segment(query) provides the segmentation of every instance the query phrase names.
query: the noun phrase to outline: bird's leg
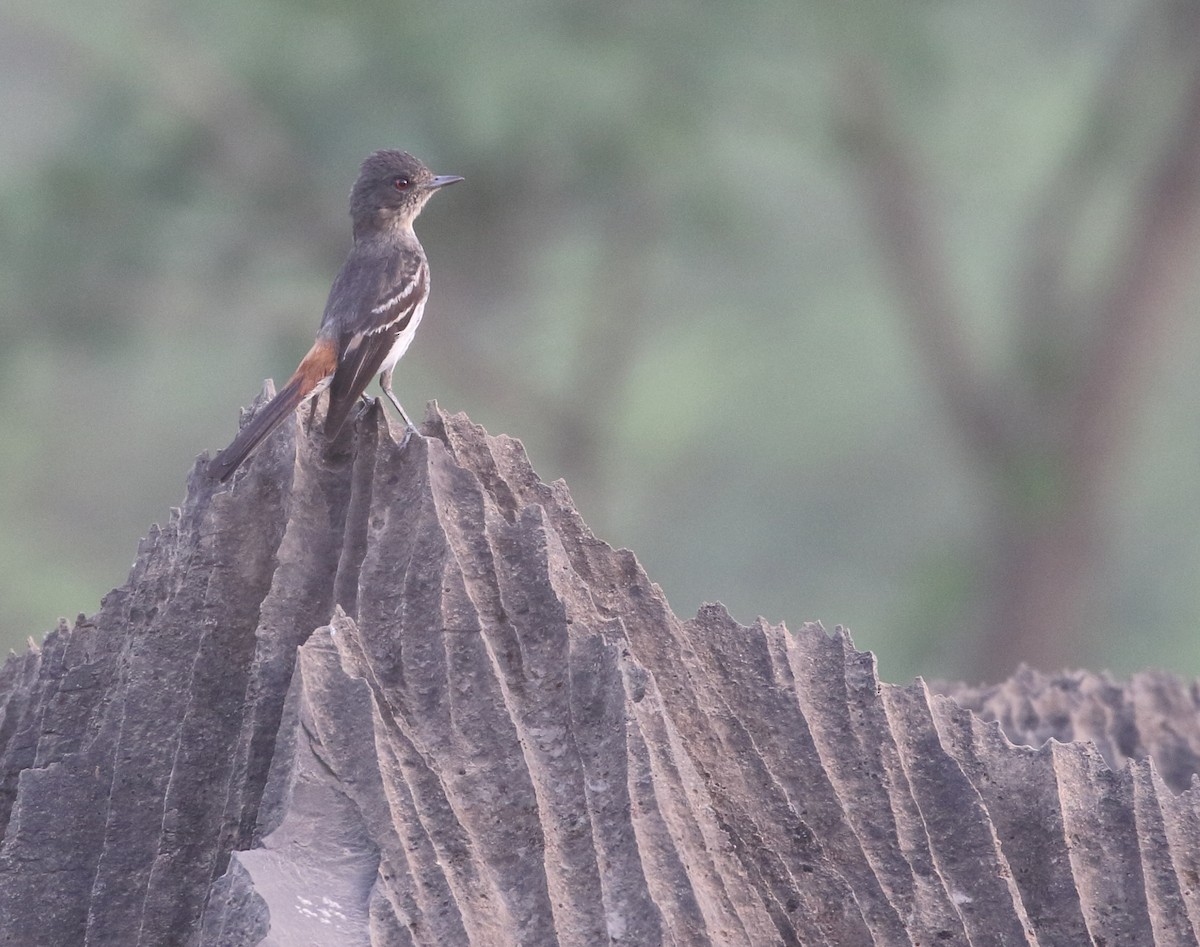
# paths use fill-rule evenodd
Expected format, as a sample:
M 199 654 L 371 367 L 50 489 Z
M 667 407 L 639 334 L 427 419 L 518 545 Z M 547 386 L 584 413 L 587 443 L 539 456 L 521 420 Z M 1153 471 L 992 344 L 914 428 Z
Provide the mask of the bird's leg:
M 379 377 L 379 383 L 383 391 L 399 413 L 406 426 L 404 435 L 400 447 L 405 445 L 412 433 L 416 431 L 415 427 L 392 390 L 391 386 L 393 370 L 389 368 L 381 373 Z

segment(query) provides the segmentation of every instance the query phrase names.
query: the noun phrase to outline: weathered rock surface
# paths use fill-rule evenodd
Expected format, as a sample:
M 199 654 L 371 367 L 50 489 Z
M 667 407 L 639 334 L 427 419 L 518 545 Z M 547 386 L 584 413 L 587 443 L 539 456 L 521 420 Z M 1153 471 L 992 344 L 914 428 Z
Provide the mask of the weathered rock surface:
M 880 684 L 872 657 L 818 627 L 739 626 L 717 605 L 681 622 L 629 552 L 612 549 L 589 534 L 563 485 L 540 482 L 517 442 L 431 409 L 422 433 L 401 450 L 378 410 L 324 454 L 320 436 L 274 435 L 228 489 L 193 471 L 184 508 L 144 541 L 127 585 L 107 596 L 99 613 L 60 629 L 0 670 L 0 943 L 24 945 L 675 945 L 1196 944 L 1200 915 L 1200 817 L 1190 782 L 1200 750 L 1196 688 L 1153 673 L 1123 684 L 1083 675 L 1045 678 L 1028 672 L 990 691 L 957 690 L 960 699 L 1040 747 L 1013 746 L 999 727 L 921 684 Z M 1042 741 L 1079 735 L 1095 743 Z

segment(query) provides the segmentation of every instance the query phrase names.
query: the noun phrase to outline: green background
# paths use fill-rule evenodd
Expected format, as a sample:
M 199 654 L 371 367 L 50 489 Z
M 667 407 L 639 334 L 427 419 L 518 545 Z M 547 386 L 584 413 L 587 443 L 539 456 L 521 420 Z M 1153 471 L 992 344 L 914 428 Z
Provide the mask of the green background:
M 419 336 L 397 372 L 395 390 L 414 415 L 428 398 L 524 442 L 543 479 L 566 478 L 583 516 L 601 539 L 633 549 L 680 616 L 719 599 L 740 619 L 849 625 L 858 646 L 877 651 L 885 679 L 947 675 L 999 679 L 1024 659 L 1040 665 L 1200 670 L 1200 523 L 1197 244 L 1186 220 L 1156 318 L 1138 329 L 1137 360 L 1121 390 L 1077 624 L 1056 648 L 1056 619 L 1017 640 L 983 586 L 1002 524 L 1052 514 L 1060 486 L 1052 436 L 1024 455 L 1011 492 L 973 456 L 939 383 L 940 362 L 915 332 L 870 192 L 884 154 L 904 155 L 975 374 L 997 392 L 1016 391 L 1031 422 L 1072 380 L 1094 310 L 1074 304 L 1070 319 L 1024 306 L 1048 206 L 1086 180 L 1054 271 L 1078 299 L 1103 290 L 1137 215 L 1136 189 L 1174 139 L 1200 57 L 1182 3 L 706 2 L 287 2 L 14 0 L 0 10 L 0 642 L 19 648 L 123 582 L 141 536 L 178 504 L 195 455 L 225 445 L 264 377 L 285 378 L 309 345 L 349 236 L 345 200 L 362 156 L 378 147 L 402 147 L 466 181 L 436 198 L 417 226 L 432 264 L 433 292 Z

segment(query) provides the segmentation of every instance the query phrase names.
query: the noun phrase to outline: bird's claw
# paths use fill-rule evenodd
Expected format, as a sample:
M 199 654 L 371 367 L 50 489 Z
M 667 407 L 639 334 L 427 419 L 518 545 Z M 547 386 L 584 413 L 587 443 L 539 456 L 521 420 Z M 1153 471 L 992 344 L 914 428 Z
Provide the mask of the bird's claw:
M 402 450 L 407 444 L 413 434 L 418 433 L 416 427 L 410 422 L 408 422 L 398 448 Z

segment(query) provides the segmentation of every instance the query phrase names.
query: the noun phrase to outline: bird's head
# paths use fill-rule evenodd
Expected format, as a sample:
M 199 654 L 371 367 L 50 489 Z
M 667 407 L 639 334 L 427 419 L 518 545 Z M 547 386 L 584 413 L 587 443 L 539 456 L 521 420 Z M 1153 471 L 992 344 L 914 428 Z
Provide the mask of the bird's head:
M 406 230 L 411 229 L 413 222 L 431 196 L 443 186 L 461 181 L 462 177 L 451 175 L 436 176 L 420 161 L 406 152 L 394 150 L 381 150 L 370 155 L 362 164 L 358 178 L 351 192 L 350 210 L 356 236 L 368 231 L 396 227 Z

